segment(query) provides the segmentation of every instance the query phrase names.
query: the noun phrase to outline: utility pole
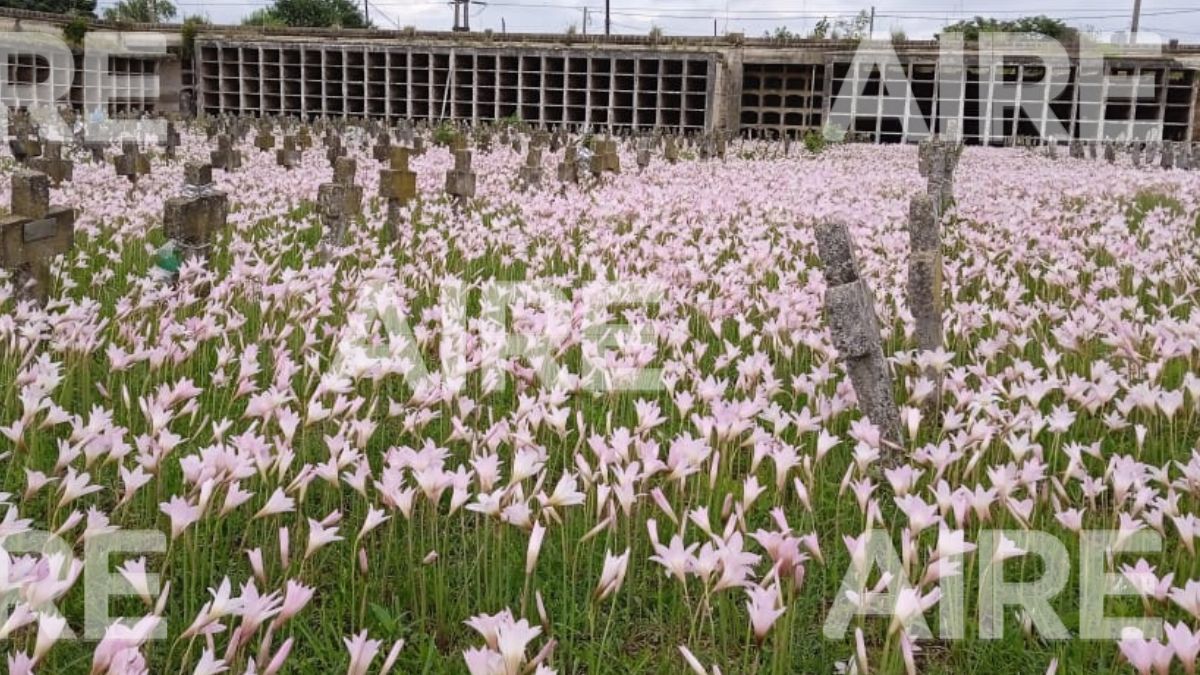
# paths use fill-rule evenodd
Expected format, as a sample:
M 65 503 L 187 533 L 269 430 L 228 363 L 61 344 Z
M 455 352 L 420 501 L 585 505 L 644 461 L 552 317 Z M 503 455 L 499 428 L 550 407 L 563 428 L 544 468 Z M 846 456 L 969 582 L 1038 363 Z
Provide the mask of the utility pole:
M 582 32 L 585 37 L 587 34 L 587 30 L 589 9 L 586 6 L 582 8 L 583 15 Z
M 875 6 L 871 6 L 870 11 L 869 30 L 868 34 L 868 38 L 870 38 L 874 35 L 875 17 L 876 11 Z
M 471 4 L 470 0 L 462 0 L 463 4 L 463 30 L 470 33 L 470 19 L 469 17 L 471 8 Z
M 610 4 L 610 0 L 605 0 L 605 36 L 611 35 L 611 27 Z
M 453 31 L 459 31 L 460 29 L 460 0 L 451 0 L 454 7 L 454 18 Z
M 369 0 L 364 0 L 364 27 L 368 27 L 370 24 L 369 6 L 370 8 Z
M 1137 39 L 1137 35 L 1139 28 L 1141 9 L 1141 0 L 1134 0 L 1133 14 L 1132 17 L 1130 35 L 1130 41 L 1136 43 Z

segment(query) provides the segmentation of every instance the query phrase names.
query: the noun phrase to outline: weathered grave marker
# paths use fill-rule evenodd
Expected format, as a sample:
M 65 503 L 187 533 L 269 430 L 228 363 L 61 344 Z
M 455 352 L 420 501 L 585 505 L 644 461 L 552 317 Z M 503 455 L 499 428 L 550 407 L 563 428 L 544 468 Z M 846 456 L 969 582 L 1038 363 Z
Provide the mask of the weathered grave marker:
M 255 147 L 264 152 L 273 149 L 275 145 L 275 140 L 273 130 L 273 126 L 266 122 L 261 123 L 254 143 Z
M 568 145 L 564 151 L 564 156 L 557 168 L 557 174 L 559 182 L 570 183 L 579 183 L 579 172 L 578 149 L 573 145 Z
M 122 154 L 113 159 L 114 167 L 117 174 L 126 178 L 131 184 L 136 185 L 139 176 L 149 174 L 150 170 L 149 158 L 141 152 L 136 141 L 124 141 L 122 145 Z
M 524 164 L 519 171 L 519 179 L 525 186 L 532 187 L 540 184 L 543 176 L 542 159 L 542 153 L 541 148 L 531 143 Z
M 164 203 L 163 224 L 165 237 L 176 246 L 184 260 L 200 259 L 205 260 L 210 258 L 213 240 L 226 226 L 228 211 L 228 195 L 214 188 L 211 164 L 189 164 L 185 166 L 184 187 L 181 194 L 170 198 Z
M 52 185 L 58 186 L 64 181 L 70 181 L 73 176 L 73 162 L 62 158 L 61 153 L 62 149 L 61 142 L 53 141 L 48 141 L 44 144 L 42 156 L 30 158 L 27 162 L 31 169 L 45 173 L 49 178 Z
M 241 167 L 241 153 L 234 148 L 232 138 L 227 134 L 219 134 L 216 136 L 217 142 L 217 149 L 210 152 L 211 167 L 230 172 L 235 171 Z
M 389 241 L 395 241 L 397 237 L 397 227 L 400 207 L 416 199 L 417 193 L 416 174 L 409 169 L 410 150 L 402 147 L 391 147 L 389 158 L 389 167 L 380 171 L 379 187 L 380 195 L 386 200 L 387 210 L 386 231 Z
M 817 227 L 816 234 L 819 255 L 826 279 L 825 310 L 833 344 L 844 361 L 861 410 L 878 429 L 886 442 L 898 446 L 901 441 L 898 409 L 893 398 L 891 375 L 883 352 L 879 324 L 874 305 L 874 296 L 868 284 L 860 277 L 854 246 L 847 227 L 839 223 L 823 223 Z
M 472 171 L 471 164 L 472 156 L 469 150 L 460 148 L 453 151 L 454 161 L 454 167 L 446 173 L 445 192 L 454 197 L 456 202 L 460 204 L 474 197 L 476 190 L 476 174 Z
M 679 149 L 678 144 L 674 136 L 666 136 L 664 143 L 664 157 L 669 164 L 676 164 L 679 160 Z
M 20 170 L 12 175 L 11 214 L 0 218 L 0 266 L 9 270 L 17 295 L 43 304 L 48 296 L 51 283 L 50 264 L 55 256 L 68 252 L 74 246 L 74 229 L 75 213 L 73 208 L 49 205 L 50 178 L 45 174 L 37 171 Z
M 301 160 L 301 152 L 297 150 L 295 137 L 288 135 L 283 138 L 282 147 L 276 151 L 276 160 L 278 165 L 290 170 L 299 165 Z
M 358 165 L 354 159 L 339 156 L 334 163 L 334 174 L 332 182 L 321 184 L 318 190 L 318 205 L 323 231 L 321 250 L 322 259 L 327 260 L 331 257 L 334 248 L 343 245 L 349 223 L 361 213 L 363 193 L 362 188 L 354 183 Z
M 911 199 L 909 213 L 910 255 L 907 287 L 908 308 L 915 321 L 915 334 L 918 350 L 925 352 L 940 350 L 943 346 L 943 266 L 941 250 L 941 229 L 933 199 L 928 195 L 916 195 Z M 940 379 L 937 372 L 930 370 L 924 374 L 935 384 L 934 407 L 940 404 Z

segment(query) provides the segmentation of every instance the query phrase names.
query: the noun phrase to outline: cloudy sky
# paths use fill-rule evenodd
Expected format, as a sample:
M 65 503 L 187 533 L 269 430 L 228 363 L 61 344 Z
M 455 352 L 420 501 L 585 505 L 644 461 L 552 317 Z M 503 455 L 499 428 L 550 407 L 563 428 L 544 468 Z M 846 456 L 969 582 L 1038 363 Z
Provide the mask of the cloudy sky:
M 781 25 L 793 31 L 805 33 L 824 15 L 832 21 L 851 18 L 858 10 L 869 8 L 870 0 L 859 0 L 863 5 L 831 0 L 610 0 L 614 33 L 645 34 L 655 25 L 669 34 L 712 34 L 715 20 L 718 32 L 743 32 L 748 36 L 758 36 Z M 975 0 L 877 0 L 876 32 L 903 30 L 909 37 L 929 37 L 947 23 L 976 15 L 1011 17 L 1033 14 L 1045 14 L 1067 20 L 1072 26 L 1095 31 L 1119 31 L 1127 29 L 1134 0 L 1013 0 L 1006 2 Z M 472 0 L 471 25 L 475 30 L 560 32 L 572 25 L 581 30 L 586 9 L 588 16 L 588 32 L 603 31 L 604 0 Z M 1143 0 L 1141 30 L 1160 34 L 1163 40 L 1200 43 L 1200 4 L 1193 0 Z M 413 26 L 423 29 L 450 29 L 453 19 L 453 8 L 446 0 L 369 0 L 373 20 L 382 28 Z M 176 0 L 182 14 L 204 13 L 215 23 L 234 23 L 269 0 Z M 100 7 L 110 6 L 116 0 L 100 0 Z

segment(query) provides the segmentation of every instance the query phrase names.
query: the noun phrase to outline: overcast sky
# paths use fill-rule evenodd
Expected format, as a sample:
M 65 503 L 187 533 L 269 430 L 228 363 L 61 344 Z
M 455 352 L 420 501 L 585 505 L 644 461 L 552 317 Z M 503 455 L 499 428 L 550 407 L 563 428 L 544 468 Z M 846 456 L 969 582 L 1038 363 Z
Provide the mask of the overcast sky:
M 716 18 L 718 32 L 743 32 L 748 36 L 758 36 L 781 25 L 793 31 L 806 34 L 821 17 L 846 18 L 870 6 L 830 0 L 611 0 L 613 33 L 645 34 L 655 25 L 669 34 L 712 34 Z M 880 0 L 876 5 L 876 33 L 885 33 L 897 28 L 913 38 L 929 37 L 945 24 L 976 15 L 1006 18 L 1032 14 L 1045 14 L 1067 20 L 1072 26 L 1095 31 L 1120 31 L 1128 29 L 1133 0 L 1012 0 L 1008 2 L 972 0 Z M 509 31 L 560 32 L 572 25 L 582 30 L 584 9 L 588 8 L 588 32 L 603 32 L 604 0 L 495 0 L 471 5 L 471 29 L 501 31 L 502 23 Z M 1195 0 L 1143 0 L 1141 31 L 1159 33 L 1163 40 L 1200 43 L 1200 4 Z M 380 28 L 411 26 L 432 30 L 450 29 L 453 21 L 453 8 L 448 2 L 435 0 L 369 0 L 373 19 Z M 216 23 L 233 23 L 270 0 L 176 0 L 182 14 L 204 13 Z M 115 0 L 100 0 L 100 7 L 110 6 Z

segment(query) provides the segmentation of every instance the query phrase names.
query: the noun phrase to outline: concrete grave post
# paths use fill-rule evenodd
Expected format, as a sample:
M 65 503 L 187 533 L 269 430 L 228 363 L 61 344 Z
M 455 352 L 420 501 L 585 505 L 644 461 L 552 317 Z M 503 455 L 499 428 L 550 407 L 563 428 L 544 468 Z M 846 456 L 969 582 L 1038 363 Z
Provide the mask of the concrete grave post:
M 875 311 L 874 295 L 866 281 L 860 277 L 854 246 L 847 227 L 839 223 L 821 223 L 816 230 L 819 257 L 823 266 L 827 287 L 824 298 L 827 319 L 833 344 L 845 364 L 861 410 L 880 431 L 885 442 L 897 446 L 901 443 L 899 412 L 893 397 L 891 374 L 883 352 L 879 321 Z
M 542 151 L 540 147 L 531 143 L 524 164 L 519 171 L 519 179 L 526 187 L 533 187 L 540 184 L 543 176 L 542 159 Z
M 476 188 L 476 176 L 471 167 L 472 156 L 470 151 L 462 148 L 453 151 L 454 161 L 454 167 L 446 173 L 445 192 L 455 198 L 456 203 L 461 204 L 475 196 Z

